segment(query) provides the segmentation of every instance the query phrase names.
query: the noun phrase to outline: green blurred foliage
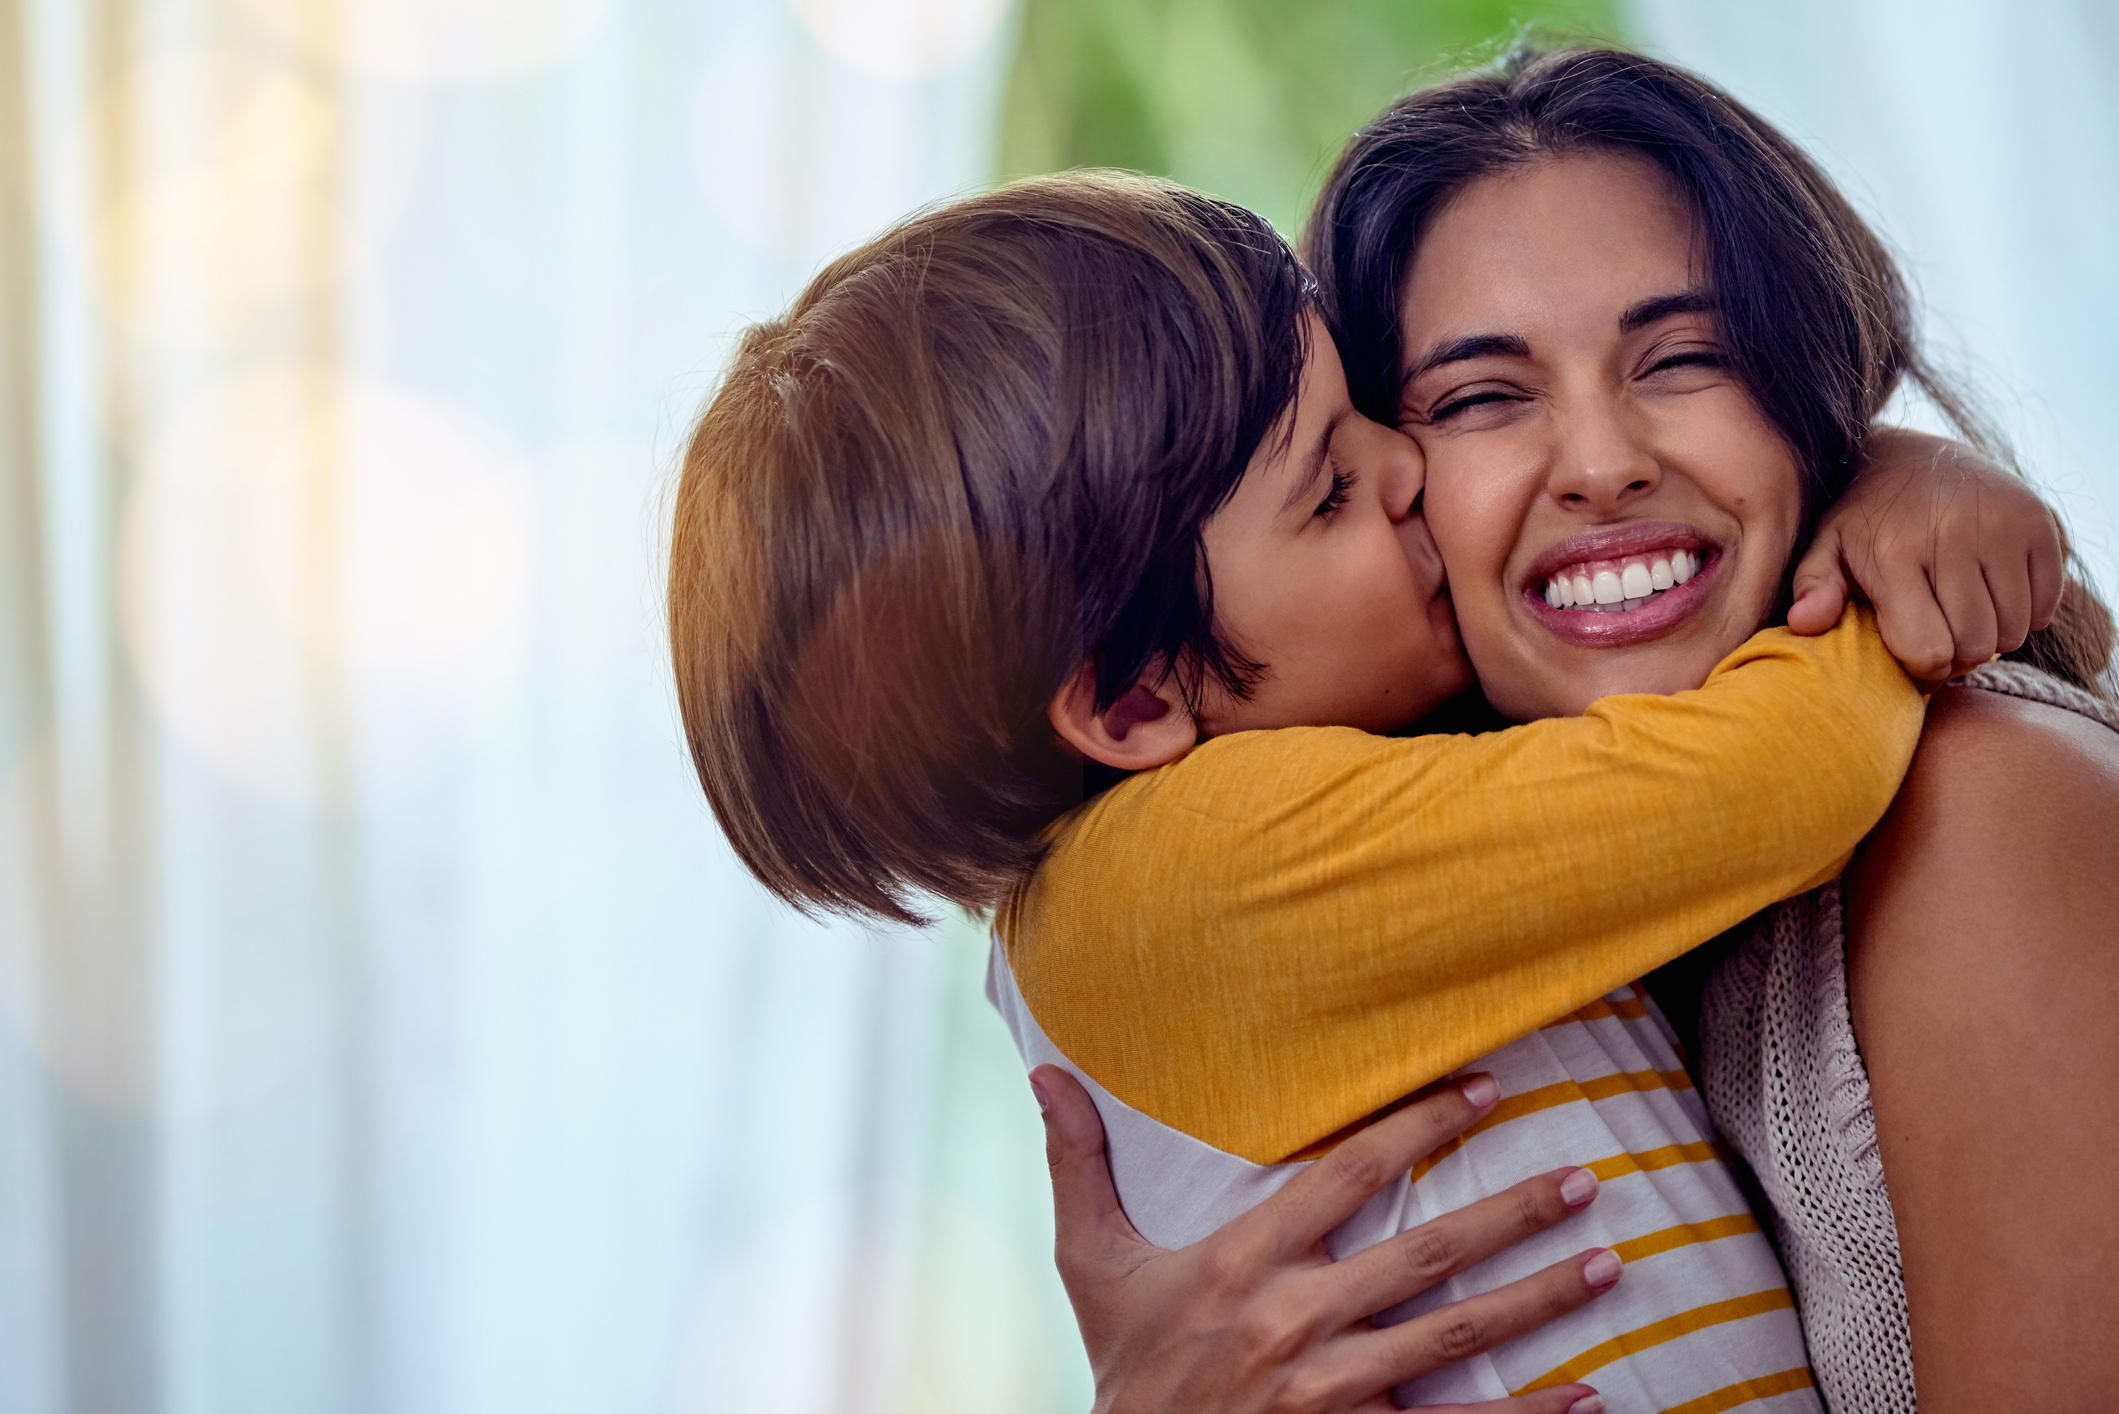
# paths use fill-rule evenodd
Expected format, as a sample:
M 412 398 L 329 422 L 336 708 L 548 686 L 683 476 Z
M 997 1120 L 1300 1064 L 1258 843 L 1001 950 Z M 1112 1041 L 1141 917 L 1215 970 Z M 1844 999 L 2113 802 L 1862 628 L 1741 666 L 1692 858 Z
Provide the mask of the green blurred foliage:
M 1526 31 L 1543 39 L 1623 40 L 1613 0 L 1026 0 L 1003 118 L 999 163 L 1002 178 L 1089 166 L 1125 167 L 1169 177 L 1257 210 L 1292 237 L 1337 153 L 1351 134 L 1396 96 L 1471 64 L 1492 58 Z

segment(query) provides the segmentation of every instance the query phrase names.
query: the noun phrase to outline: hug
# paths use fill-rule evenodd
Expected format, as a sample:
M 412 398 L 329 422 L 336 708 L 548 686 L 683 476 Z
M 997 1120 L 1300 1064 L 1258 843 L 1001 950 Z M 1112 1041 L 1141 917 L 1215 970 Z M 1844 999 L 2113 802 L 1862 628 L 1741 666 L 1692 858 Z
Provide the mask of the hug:
M 752 329 L 692 438 L 673 523 L 669 624 L 687 738 L 714 812 L 751 872 L 795 906 L 908 921 L 935 898 L 992 918 L 990 989 L 1047 1107 L 1067 1276 L 1107 1409 L 1835 1410 L 2098 1409 L 2119 1379 L 2119 1027 L 2119 712 L 2110 695 L 2111 616 L 2072 574 L 2058 526 L 1915 348 L 1905 286 L 1888 253 L 1804 153 L 1696 76 L 1632 54 L 1535 51 L 1405 97 L 1351 140 L 1294 252 L 1251 212 L 1162 182 L 1099 172 L 1031 180 L 919 214 L 824 269 L 784 317 Z M 1906 382 L 1959 424 L 1961 444 L 1876 424 Z

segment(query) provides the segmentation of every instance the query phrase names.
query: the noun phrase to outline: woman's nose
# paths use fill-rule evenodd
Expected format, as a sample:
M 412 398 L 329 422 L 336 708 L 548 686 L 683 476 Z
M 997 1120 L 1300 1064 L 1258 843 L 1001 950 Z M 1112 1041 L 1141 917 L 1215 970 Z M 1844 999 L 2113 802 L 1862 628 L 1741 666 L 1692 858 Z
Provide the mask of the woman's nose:
M 1636 436 L 1619 409 L 1599 408 L 1563 422 L 1548 482 L 1548 492 L 1564 509 L 1597 516 L 1612 515 L 1655 489 L 1660 483 L 1660 466 L 1642 438 Z

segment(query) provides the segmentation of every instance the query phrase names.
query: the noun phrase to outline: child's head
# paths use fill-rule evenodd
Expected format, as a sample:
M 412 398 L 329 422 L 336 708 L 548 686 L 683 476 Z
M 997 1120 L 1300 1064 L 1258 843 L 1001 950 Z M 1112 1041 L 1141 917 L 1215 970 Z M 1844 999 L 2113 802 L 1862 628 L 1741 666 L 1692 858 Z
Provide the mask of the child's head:
M 1078 680 L 1090 682 L 1091 716 L 1124 737 L 1112 708 L 1144 679 L 1181 703 L 1243 699 L 1261 670 L 1219 631 L 1201 536 L 1295 398 L 1311 333 L 1308 284 L 1284 243 L 1250 212 L 1145 178 L 1081 174 L 1024 182 L 915 217 L 823 270 L 784 318 L 753 328 L 693 435 L 676 501 L 670 580 L 672 643 L 681 707 L 695 763 L 717 816 L 744 862 L 771 890 L 800 906 L 904 917 L 917 890 L 976 907 L 993 903 L 1037 862 L 1041 829 L 1084 798 L 1082 758 L 1060 742 L 1047 708 Z

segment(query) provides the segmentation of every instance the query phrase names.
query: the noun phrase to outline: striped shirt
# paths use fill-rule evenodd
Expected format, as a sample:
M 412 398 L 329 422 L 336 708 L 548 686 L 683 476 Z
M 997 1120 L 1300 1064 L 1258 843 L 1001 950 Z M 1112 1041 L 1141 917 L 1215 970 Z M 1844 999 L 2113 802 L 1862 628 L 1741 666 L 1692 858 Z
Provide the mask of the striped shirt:
M 1699 1414 L 1741 1408 L 1761 1414 L 1816 1414 L 1820 1411 L 1785 1275 L 1718 1148 L 1667 1024 L 1639 988 L 1629 986 L 1472 1064 L 1498 1080 L 1503 1096 L 1489 1115 L 1370 1201 L 1328 1239 L 1339 1258 L 1535 1175 L 1569 1163 L 1589 1167 L 1600 1179 L 1599 1197 L 1586 1211 L 1479 1264 L 1379 1318 L 1386 1325 L 1513 1281 L 1590 1247 L 1610 1247 L 1627 1263 L 1620 1285 L 1602 1298 L 1500 1348 L 1399 1388 L 1400 1404 L 1471 1403 L 1583 1380 L 1596 1386 L 1614 1414 Z M 1307 1163 L 1258 1164 L 1214 1148 L 1125 1104 L 1053 1046 L 1024 1001 L 998 941 L 989 970 L 988 995 L 1009 1025 L 1027 1066 L 1060 1064 L 1084 1082 L 1105 1121 L 1113 1177 L 1127 1213 L 1143 1236 L 1163 1247 L 1187 1246 L 1271 1194 Z
M 1119 1195 L 1142 1233 L 1166 1247 L 1193 1242 L 1263 1199 L 1339 1135 L 1431 1082 L 1474 1065 L 1494 1071 L 1505 1097 L 1471 1135 L 1371 1202 L 1333 1238 L 1348 1253 L 1534 1174 L 1577 1163 L 1599 1172 L 1604 1192 L 1584 1213 L 1425 1294 L 1428 1305 L 1487 1289 L 1594 1245 L 1615 1247 L 1630 1268 L 1616 1290 L 1506 1348 L 1418 1383 L 1422 1399 L 1480 1400 L 1581 1376 L 1601 1388 L 1614 1411 L 1817 1408 L 1783 1275 L 1720 1157 L 1666 1029 L 1630 981 L 1764 908 L 1829 880 L 1890 803 L 1919 736 L 1923 704 L 1867 618 L 1855 612 L 1816 639 L 1764 631 L 1727 657 L 1698 691 L 1602 698 L 1583 715 L 1472 737 L 1385 738 L 1334 726 L 1230 734 L 1117 784 L 1055 825 L 1045 860 L 996 916 L 991 992 L 1029 1064 L 1061 1063 L 1084 1080 L 1104 1116 Z

